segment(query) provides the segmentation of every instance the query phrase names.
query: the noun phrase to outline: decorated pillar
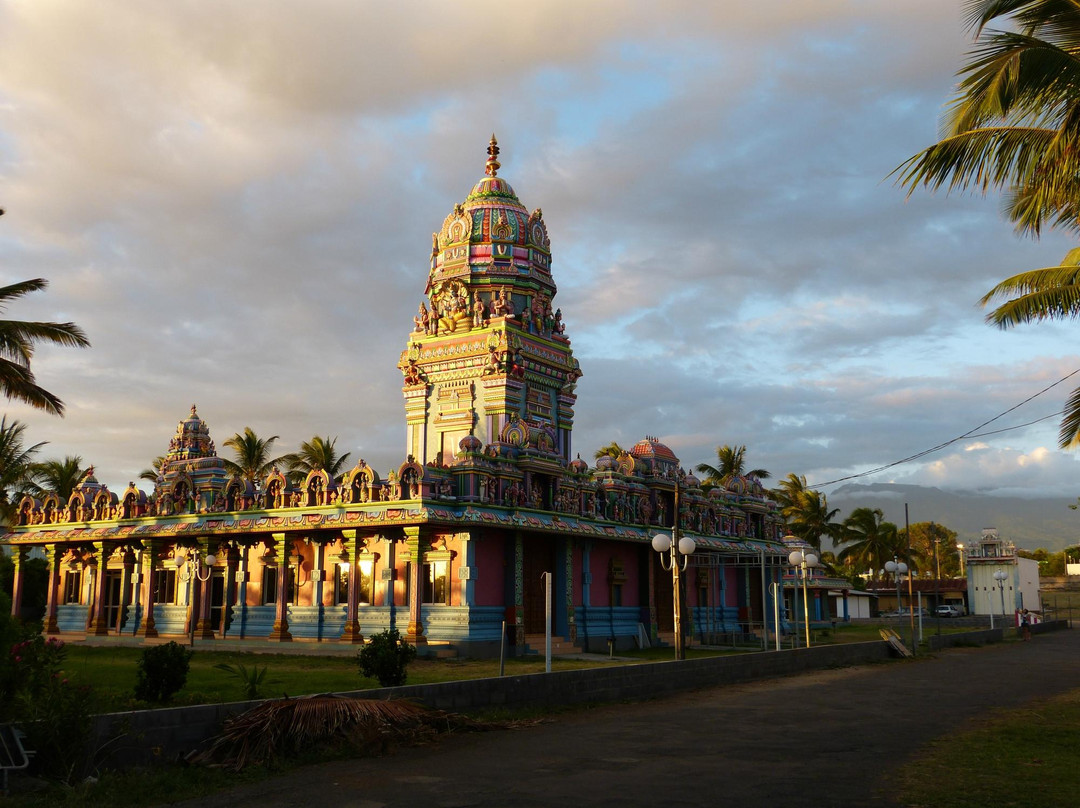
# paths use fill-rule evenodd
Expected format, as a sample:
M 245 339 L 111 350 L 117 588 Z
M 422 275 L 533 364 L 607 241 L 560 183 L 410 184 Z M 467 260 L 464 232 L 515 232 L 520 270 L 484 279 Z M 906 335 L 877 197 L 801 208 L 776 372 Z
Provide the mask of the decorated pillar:
M 345 625 L 340 641 L 345 643 L 360 644 L 364 639 L 359 627 L 358 614 L 359 581 L 358 556 L 360 543 L 357 538 L 357 530 L 353 529 L 342 530 L 342 541 L 349 566 L 348 571 L 347 604 Z
M 20 615 L 23 595 L 25 571 L 24 566 L 26 559 L 27 552 L 25 548 L 21 547 L 16 547 L 14 551 L 12 558 L 14 566 L 14 577 L 12 595 L 12 601 L 11 616 L 18 618 Z
M 313 567 L 310 574 L 312 585 L 312 605 L 317 608 L 317 638 L 320 642 L 323 638 L 325 612 L 323 595 L 324 589 L 324 581 L 326 577 L 325 562 L 325 545 L 322 541 L 313 540 Z
M 195 628 L 195 636 L 200 639 L 214 639 L 214 630 L 211 618 L 211 611 L 212 599 L 211 590 L 213 573 L 211 566 L 205 564 L 205 560 L 210 554 L 210 542 L 209 538 L 202 538 L 193 552 L 194 560 L 190 572 L 195 576 L 194 584 L 198 591 L 198 617 Z M 202 572 L 205 566 L 205 574 Z
M 475 605 L 475 585 L 477 569 L 476 564 L 476 543 L 470 531 L 458 534 L 463 554 L 463 563 L 458 572 L 461 583 L 461 590 L 460 603 L 464 606 L 470 607 Z
M 426 645 L 427 639 L 424 634 L 421 615 L 423 559 L 425 532 L 420 526 L 404 527 L 406 553 L 408 562 L 409 587 L 408 622 L 405 639 L 414 645 Z
M 44 624 L 44 633 L 52 635 L 60 633 L 57 618 L 58 608 L 60 572 L 61 560 L 64 554 L 63 548 L 57 545 L 46 548 L 47 572 L 47 595 L 46 612 Z
M 514 546 L 513 581 L 514 591 L 513 612 L 508 616 L 512 623 L 514 634 L 514 642 L 516 646 L 523 646 L 525 642 L 524 609 L 524 540 L 522 532 L 518 531 L 514 535 Z
M 246 636 L 246 631 L 248 586 L 250 575 L 250 555 L 251 547 L 243 544 L 242 549 L 238 549 L 240 566 L 237 575 L 237 602 L 240 613 L 239 618 L 240 625 L 239 634 L 242 639 Z
M 122 560 L 122 572 L 120 592 L 121 594 L 119 608 L 115 626 L 117 635 L 121 634 L 131 602 L 131 590 L 133 583 L 137 578 L 135 571 L 135 564 L 136 560 L 134 551 L 130 546 L 124 549 Z
M 89 628 L 95 636 L 107 636 L 110 628 L 104 617 L 108 559 L 113 551 L 103 542 L 93 543 L 96 574 L 94 582 L 94 601 L 91 613 L 91 623 Z
M 275 619 L 268 639 L 273 641 L 286 642 L 292 641 L 287 618 L 289 591 L 289 550 L 286 533 L 275 533 L 271 535 L 275 544 L 273 550 L 277 563 L 277 600 L 275 610 Z
M 221 635 L 223 639 L 227 636 L 229 630 L 232 626 L 237 593 L 241 588 L 239 571 L 240 559 L 240 550 L 235 546 L 229 545 L 225 551 L 226 564 L 225 569 L 223 615 L 222 620 Z
M 648 614 L 650 639 L 654 644 L 659 636 L 659 628 L 656 601 L 656 565 L 653 560 L 652 546 L 644 548 L 645 558 L 645 565 L 647 570 L 648 604 Z
M 143 590 L 145 594 L 144 600 L 145 606 L 145 613 L 137 634 L 147 638 L 158 637 L 155 620 L 156 578 L 157 560 L 163 546 L 159 541 L 150 540 L 146 542 L 142 560 L 140 576 L 144 579 Z
M 573 562 L 574 540 L 568 537 L 564 542 L 565 580 L 565 604 L 567 627 L 567 637 L 572 644 L 577 642 L 577 627 L 574 603 L 573 580 Z

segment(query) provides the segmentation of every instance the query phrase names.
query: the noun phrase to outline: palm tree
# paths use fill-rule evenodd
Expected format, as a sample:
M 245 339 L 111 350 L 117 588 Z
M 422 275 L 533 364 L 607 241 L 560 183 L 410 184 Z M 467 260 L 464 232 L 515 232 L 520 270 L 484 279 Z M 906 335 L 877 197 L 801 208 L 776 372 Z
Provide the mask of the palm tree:
M 817 490 L 807 489 L 805 478 L 791 474 L 780 483 L 781 491 L 777 492 L 781 507 L 781 514 L 785 519 L 791 534 L 810 544 L 820 553 L 822 536 L 830 538 L 834 546 L 838 543 L 841 533 L 841 525 L 833 521 L 840 510 L 829 508 L 826 496 Z
M 245 427 L 243 433 L 236 433 L 222 444 L 234 450 L 236 457 L 235 461 L 224 460 L 225 467 L 228 472 L 239 476 L 253 483 L 266 477 L 274 466 L 284 462 L 284 456 L 272 457 L 271 449 L 280 436 L 275 435 L 265 439 L 260 438 L 250 427 Z
M 280 460 L 289 467 L 290 483 L 299 484 L 313 470 L 325 470 L 331 477 L 336 479 L 344 467 L 350 452 L 337 456 L 335 448 L 336 438 L 316 436 L 302 443 L 298 452 L 287 454 Z
M 1004 189 L 1007 193 L 1007 212 L 1019 231 L 1038 237 L 1044 225 L 1080 233 L 1080 6 L 1064 0 L 967 0 L 968 17 L 976 43 L 963 70 L 956 97 L 945 116 L 945 136 L 897 168 L 900 183 L 912 191 L 917 187 L 979 190 Z M 1003 330 L 1025 322 L 1080 317 L 1080 251 L 1073 249 L 1059 266 L 1027 271 L 1004 280 L 983 297 L 982 304 L 1003 300 L 986 318 Z M 1061 448 L 1080 446 L 1080 390 L 1075 389 L 1066 404 L 1059 434 Z M 1008 24 L 1015 30 L 997 30 L 987 27 L 993 22 Z
M 597 450 L 594 455 L 594 459 L 599 459 L 606 456 L 617 459 L 626 452 L 618 443 L 613 441 L 609 444 Z
M 78 485 L 86 474 L 86 469 L 81 468 L 82 456 L 67 456 L 62 460 L 50 460 L 33 464 L 31 468 L 31 474 L 35 483 L 43 492 L 56 494 L 62 503 L 67 503 Z
M 30 322 L 0 319 L 0 392 L 9 399 L 15 399 L 57 415 L 63 415 L 65 405 L 58 397 L 38 385 L 30 366 L 36 343 L 45 342 L 68 346 L 85 347 L 90 344 L 82 329 L 72 323 Z M 0 287 L 0 312 L 6 311 L 7 303 L 32 292 L 44 289 L 47 285 L 47 280 L 39 278 Z
M 895 556 L 903 557 L 906 553 L 906 542 L 901 546 L 896 525 L 883 520 L 883 510 L 864 507 L 854 509 L 842 524 L 841 539 L 846 545 L 837 556 L 841 562 L 846 562 L 850 559 L 857 569 L 870 569 L 870 576 L 873 581 L 877 579 L 879 569 Z
M 165 460 L 165 456 L 157 456 L 152 462 L 151 467 L 140 472 L 139 479 L 150 481 L 156 485 L 158 478 L 162 475 L 164 468 Z
M 714 485 L 725 486 L 732 477 L 739 476 L 753 476 L 759 479 L 766 479 L 771 476 L 769 472 L 763 469 L 745 470 L 747 446 L 743 445 L 735 447 L 726 444 L 718 447 L 716 451 L 718 460 L 717 467 L 703 462 L 696 467 L 697 471 L 706 475 L 705 482 Z
M 29 490 L 33 488 L 31 473 L 34 455 L 45 443 L 39 443 L 29 447 L 25 446 L 24 434 L 26 425 L 16 420 L 8 423 L 5 416 L 0 417 L 0 523 L 10 524 L 15 513 L 19 499 Z

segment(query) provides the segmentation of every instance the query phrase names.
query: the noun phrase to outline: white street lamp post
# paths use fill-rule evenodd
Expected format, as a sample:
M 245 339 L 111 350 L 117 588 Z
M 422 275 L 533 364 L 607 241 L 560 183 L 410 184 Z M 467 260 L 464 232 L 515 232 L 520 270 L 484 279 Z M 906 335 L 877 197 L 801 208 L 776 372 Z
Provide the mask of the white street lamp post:
M 804 554 L 800 551 L 796 550 L 789 554 L 789 563 L 795 568 L 796 582 L 796 597 L 798 589 L 798 580 L 801 573 L 803 592 L 804 618 L 806 642 L 806 647 L 809 648 L 811 644 L 810 637 L 810 629 L 808 603 L 808 590 L 807 583 L 811 570 L 819 564 L 819 558 L 813 553 Z
M 672 571 L 673 588 L 674 625 L 676 660 L 685 660 L 685 643 L 682 627 L 682 611 L 680 573 L 686 569 L 688 557 L 697 548 L 694 539 L 687 537 L 680 538 L 679 520 L 680 516 L 680 485 L 676 479 L 675 489 L 673 526 L 671 535 L 664 533 L 656 534 L 652 540 L 652 547 L 659 554 L 663 569 Z
M 211 552 L 203 558 L 201 566 L 197 557 L 197 551 L 191 551 L 185 556 L 176 556 L 174 562 L 181 581 L 188 584 L 188 602 L 189 616 L 188 621 L 190 638 L 190 642 L 193 646 L 198 617 L 195 612 L 194 593 L 195 580 L 205 583 L 210 577 L 212 573 L 212 568 L 217 559 Z
M 997 583 L 1000 592 L 1002 613 L 1003 619 L 1005 618 L 1006 614 L 1004 596 L 1004 581 L 1008 578 L 1008 574 L 1003 570 L 998 570 L 993 573 L 993 577 Z
M 901 600 L 901 577 L 908 572 L 908 567 L 894 555 L 894 559 L 885 563 L 885 571 L 894 575 L 896 584 L 897 600 L 897 612 L 899 613 L 903 611 Z

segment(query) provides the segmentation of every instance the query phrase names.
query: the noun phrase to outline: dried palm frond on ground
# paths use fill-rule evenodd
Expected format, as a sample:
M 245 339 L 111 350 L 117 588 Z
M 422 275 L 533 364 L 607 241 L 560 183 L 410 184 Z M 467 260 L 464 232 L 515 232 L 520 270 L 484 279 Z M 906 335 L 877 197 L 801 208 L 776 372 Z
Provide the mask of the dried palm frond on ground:
M 353 753 L 362 756 L 383 754 L 392 744 L 415 744 L 432 741 L 436 735 L 462 731 L 484 731 L 522 726 L 536 721 L 491 722 L 479 721 L 457 714 L 429 709 L 412 701 L 398 700 L 381 701 L 330 695 L 271 700 L 227 721 L 222 732 L 207 749 L 189 758 L 192 763 L 241 769 L 247 766 L 271 763 L 280 758 L 332 742 L 347 743 Z

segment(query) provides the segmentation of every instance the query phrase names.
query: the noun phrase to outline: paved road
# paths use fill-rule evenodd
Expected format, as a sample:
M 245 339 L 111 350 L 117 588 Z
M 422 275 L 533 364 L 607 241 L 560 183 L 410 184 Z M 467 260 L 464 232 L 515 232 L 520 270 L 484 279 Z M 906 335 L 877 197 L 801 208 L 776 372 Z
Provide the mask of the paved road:
M 621 704 L 574 712 L 530 729 L 457 736 L 432 746 L 401 750 L 389 757 L 320 764 L 189 804 L 193 808 L 278 808 L 313 805 L 341 808 L 505 806 L 784 806 L 879 808 L 896 804 L 889 798 L 886 775 L 928 741 L 977 720 L 994 708 L 1010 707 L 1080 686 L 1080 631 L 1060 631 L 1035 637 L 1031 642 L 946 651 L 934 658 L 851 668 L 694 692 L 652 702 Z

